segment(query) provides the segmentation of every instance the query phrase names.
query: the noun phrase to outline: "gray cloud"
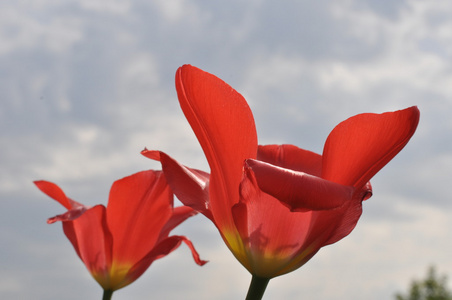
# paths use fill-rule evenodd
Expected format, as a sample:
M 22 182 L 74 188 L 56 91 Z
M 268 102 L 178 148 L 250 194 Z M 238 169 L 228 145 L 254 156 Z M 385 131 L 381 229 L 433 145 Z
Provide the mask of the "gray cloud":
M 169 1 L 64 1 L 39 0 L 27 3 L 21 1 L 0 4 L 0 179 L 0 228 L 2 264 L 0 294 L 5 298 L 25 298 L 46 299 L 65 294 L 70 299 L 100 297 L 100 289 L 86 271 L 63 234 L 59 224 L 47 225 L 45 219 L 62 211 L 62 207 L 40 193 L 30 182 L 39 178 L 55 181 L 74 199 L 87 204 L 106 203 L 110 185 L 114 180 L 140 170 L 160 166 L 138 155 L 144 146 L 165 150 L 184 163 L 207 170 L 205 159 L 178 106 L 174 85 L 174 71 L 183 63 L 191 63 L 221 77 L 245 96 L 253 110 L 261 143 L 291 143 L 320 153 L 328 134 L 336 124 L 353 115 L 363 112 L 380 112 L 418 105 L 421 111 L 419 130 L 402 153 L 373 179 L 375 194 L 364 206 L 364 214 L 354 232 L 342 241 L 324 249 L 299 271 L 271 281 L 267 298 L 298 299 L 300 292 L 310 299 L 387 299 L 397 290 L 405 287 L 412 276 L 423 273 L 427 264 L 436 263 L 450 270 L 450 207 L 447 187 L 451 169 L 452 91 L 450 14 L 452 5 L 439 1 L 285 1 L 274 3 L 269 1 L 225 2 L 173 0 Z M 192 238 L 202 256 L 212 262 L 201 268 L 197 267 L 183 248 L 152 265 L 143 278 L 115 295 L 117 299 L 146 299 L 152 296 L 179 299 L 242 299 L 250 278 L 221 241 L 213 225 L 198 215 L 177 231 Z

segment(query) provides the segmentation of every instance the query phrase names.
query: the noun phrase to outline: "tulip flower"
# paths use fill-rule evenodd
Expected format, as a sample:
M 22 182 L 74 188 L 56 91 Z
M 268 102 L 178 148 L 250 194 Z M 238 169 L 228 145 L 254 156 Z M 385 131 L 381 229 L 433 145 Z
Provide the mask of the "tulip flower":
M 185 167 L 163 152 L 144 150 L 142 154 L 152 159 L 160 161 L 169 184 L 179 199 L 185 204 L 205 215 L 215 224 L 227 246 L 238 260 L 253 276 L 247 299 L 260 299 L 270 279 L 295 270 L 305 264 L 324 246 L 337 242 L 349 234 L 357 223 L 362 211 L 362 201 L 373 195 L 369 180 L 405 146 L 415 132 L 419 119 L 419 111 L 416 107 L 380 114 L 365 113 L 349 118 L 335 127 L 328 137 L 321 155 L 290 145 L 272 145 L 258 146 L 256 129 L 252 113 L 244 98 L 230 86 L 215 76 L 190 65 L 184 65 L 176 72 L 176 87 L 180 105 L 200 144 L 209 163 L 211 175 Z
M 130 284 L 143 274 L 153 261 L 165 256 L 177 248 L 183 241 L 190 249 L 197 265 L 202 265 L 206 262 L 200 259 L 190 240 L 183 236 L 169 236 L 170 231 L 182 222 L 197 213 L 192 209 L 185 206 L 173 208 L 173 194 L 166 181 L 161 171 L 148 170 L 137 173 L 114 182 L 111 188 L 107 207 L 100 205 L 89 207 L 79 203 L 67 197 L 63 191 L 55 184 L 47 181 L 35 181 L 36 186 L 43 192 L 64 206 L 68 211 L 63 214 L 48 219 L 47 223 L 62 222 L 64 232 L 88 270 L 104 290 L 104 299 L 111 299 L 113 292 Z

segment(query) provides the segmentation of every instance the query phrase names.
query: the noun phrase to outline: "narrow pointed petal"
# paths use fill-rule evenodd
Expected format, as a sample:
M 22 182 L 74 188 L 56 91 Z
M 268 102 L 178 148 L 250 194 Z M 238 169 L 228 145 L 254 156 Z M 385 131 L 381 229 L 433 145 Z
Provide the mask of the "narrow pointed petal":
M 162 165 L 162 169 L 165 175 L 167 181 L 177 198 L 184 204 L 203 214 L 211 220 L 213 219 L 210 209 L 209 192 L 208 186 L 209 174 L 199 170 L 189 168 L 182 165 L 172 158 L 163 152 L 147 150 L 146 149 L 140 153 L 145 156 L 154 160 L 160 161 Z
M 167 221 L 160 234 L 159 240 L 161 240 L 168 237 L 170 232 L 176 227 L 187 219 L 197 214 L 198 212 L 187 206 L 182 206 L 174 208 L 171 218 Z
M 369 113 L 357 115 L 346 120 L 335 127 L 328 137 L 324 147 L 323 156 L 323 161 L 322 178 L 333 181 L 340 184 L 353 186 L 360 189 L 406 145 L 414 133 L 418 124 L 420 114 L 417 107 L 411 107 L 406 109 L 398 111 L 379 114 L 371 114 Z
M 201 266 L 208 262 L 201 259 L 198 253 L 189 239 L 184 236 L 171 236 L 163 240 L 159 243 L 150 254 L 153 258 L 153 260 L 161 258 L 167 255 L 179 247 L 183 241 L 189 248 L 192 254 L 195 263 Z
M 84 206 L 72 200 L 65 195 L 61 188 L 60 188 L 55 184 L 51 182 L 41 180 L 39 181 L 34 181 L 34 184 L 43 192 L 50 197 L 58 202 L 62 205 L 67 209 L 70 210 L 79 206 Z
M 48 218 L 47 222 L 48 224 L 52 224 L 59 221 L 63 222 L 64 221 L 71 221 L 76 219 L 82 215 L 82 214 L 89 208 L 84 206 L 80 206 L 73 209 L 68 210 L 67 212 L 50 218 Z
M 184 236 L 171 236 L 164 239 L 156 245 L 156 247 L 151 251 L 141 260 L 135 265 L 131 269 L 127 276 L 127 277 L 132 279 L 132 281 L 141 276 L 154 261 L 158 259 L 162 258 L 166 256 L 178 248 L 183 241 L 187 245 L 192 253 L 193 258 L 196 264 L 202 266 L 209 261 L 201 260 L 198 253 L 189 239 Z
M 106 212 L 105 207 L 101 205 L 97 205 L 88 210 L 76 220 L 63 222 L 63 229 L 65 234 L 72 244 L 77 253 L 95 279 L 105 288 L 111 288 L 109 285 L 109 276 L 108 272 L 111 265 L 111 258 L 112 238 L 106 223 Z
M 273 165 L 301 172 L 320 177 L 322 168 L 322 158 L 319 154 L 299 148 L 293 145 L 285 144 L 283 145 L 259 145 L 257 159 L 261 161 L 269 163 Z
M 110 230 L 114 238 L 114 242 L 113 255 L 116 261 L 125 264 L 129 263 L 133 264 L 143 258 L 157 242 L 161 231 L 172 214 L 172 194 L 162 172 L 149 170 L 137 173 L 114 182 L 111 189 L 107 209 L 107 219 Z
M 211 208 L 217 227 L 229 230 L 234 230 L 233 220 L 229 212 L 231 207 L 239 201 L 238 189 L 242 174 L 242 165 L 245 158 L 255 158 L 257 154 L 257 136 L 253 117 L 251 111 L 244 98 L 225 82 L 215 76 L 190 65 L 184 65 L 176 72 L 176 88 L 181 107 L 186 117 L 197 137 L 203 149 L 211 169 L 210 188 Z
M 339 207 L 352 198 L 354 192 L 354 188 L 348 186 L 344 186 L 306 173 L 286 169 L 256 160 L 248 159 L 245 164 L 245 168 L 250 168 L 254 174 L 260 189 L 264 192 L 274 197 L 290 208 L 293 211 L 316 210 L 334 209 Z

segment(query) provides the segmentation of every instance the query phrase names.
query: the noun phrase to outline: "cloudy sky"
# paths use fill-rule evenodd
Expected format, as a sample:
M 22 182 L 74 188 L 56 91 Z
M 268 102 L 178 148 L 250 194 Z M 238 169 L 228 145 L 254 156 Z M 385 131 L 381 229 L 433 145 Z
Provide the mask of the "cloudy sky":
M 282 1 L 256 0 L 241 1 L 183 0 L 7 0 L 0 3 L 0 298 L 5 299 L 101 299 L 101 289 L 88 273 L 62 232 L 60 224 L 46 225 L 46 218 L 64 211 L 61 206 L 43 194 L 32 184 L 33 180 L 44 179 L 58 183 L 70 197 L 87 205 L 106 204 L 111 182 L 127 175 L 160 166 L 138 154 L 145 147 L 163 150 L 187 165 L 206 170 L 208 166 L 197 142 L 178 105 L 174 85 L 174 73 L 180 65 L 189 63 L 219 76 L 245 96 L 254 112 L 260 143 L 290 143 L 320 153 L 327 135 L 337 123 L 360 112 L 384 112 L 417 105 L 422 113 L 418 131 L 404 150 L 372 180 L 375 195 L 364 204 L 364 212 L 356 229 L 346 239 L 323 249 L 301 269 L 271 281 L 264 299 L 367 299 L 371 300 L 392 299 L 394 293 L 405 290 L 413 277 L 423 277 L 429 265 L 436 265 L 440 273 L 452 275 L 452 208 L 449 189 L 452 167 L 452 2 L 437 0 L 384 1 L 380 0 Z M 189 220 L 173 232 L 189 236 L 203 258 L 211 261 L 203 267 L 196 266 L 185 246 L 153 264 L 143 277 L 130 286 L 115 293 L 114 299 L 243 299 L 251 277 L 226 248 L 213 225 L 200 215 Z

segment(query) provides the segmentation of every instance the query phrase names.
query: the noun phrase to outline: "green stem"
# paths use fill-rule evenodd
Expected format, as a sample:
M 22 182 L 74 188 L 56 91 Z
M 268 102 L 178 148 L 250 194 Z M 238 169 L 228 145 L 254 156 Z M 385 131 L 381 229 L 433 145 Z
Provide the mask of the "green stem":
M 246 300 L 258 300 L 262 299 L 263 296 L 270 279 L 268 278 L 263 278 L 253 275 L 252 278 L 248 292 L 246 298 Z
M 103 296 L 102 300 L 110 300 L 112 299 L 113 291 L 114 290 L 104 290 Z

